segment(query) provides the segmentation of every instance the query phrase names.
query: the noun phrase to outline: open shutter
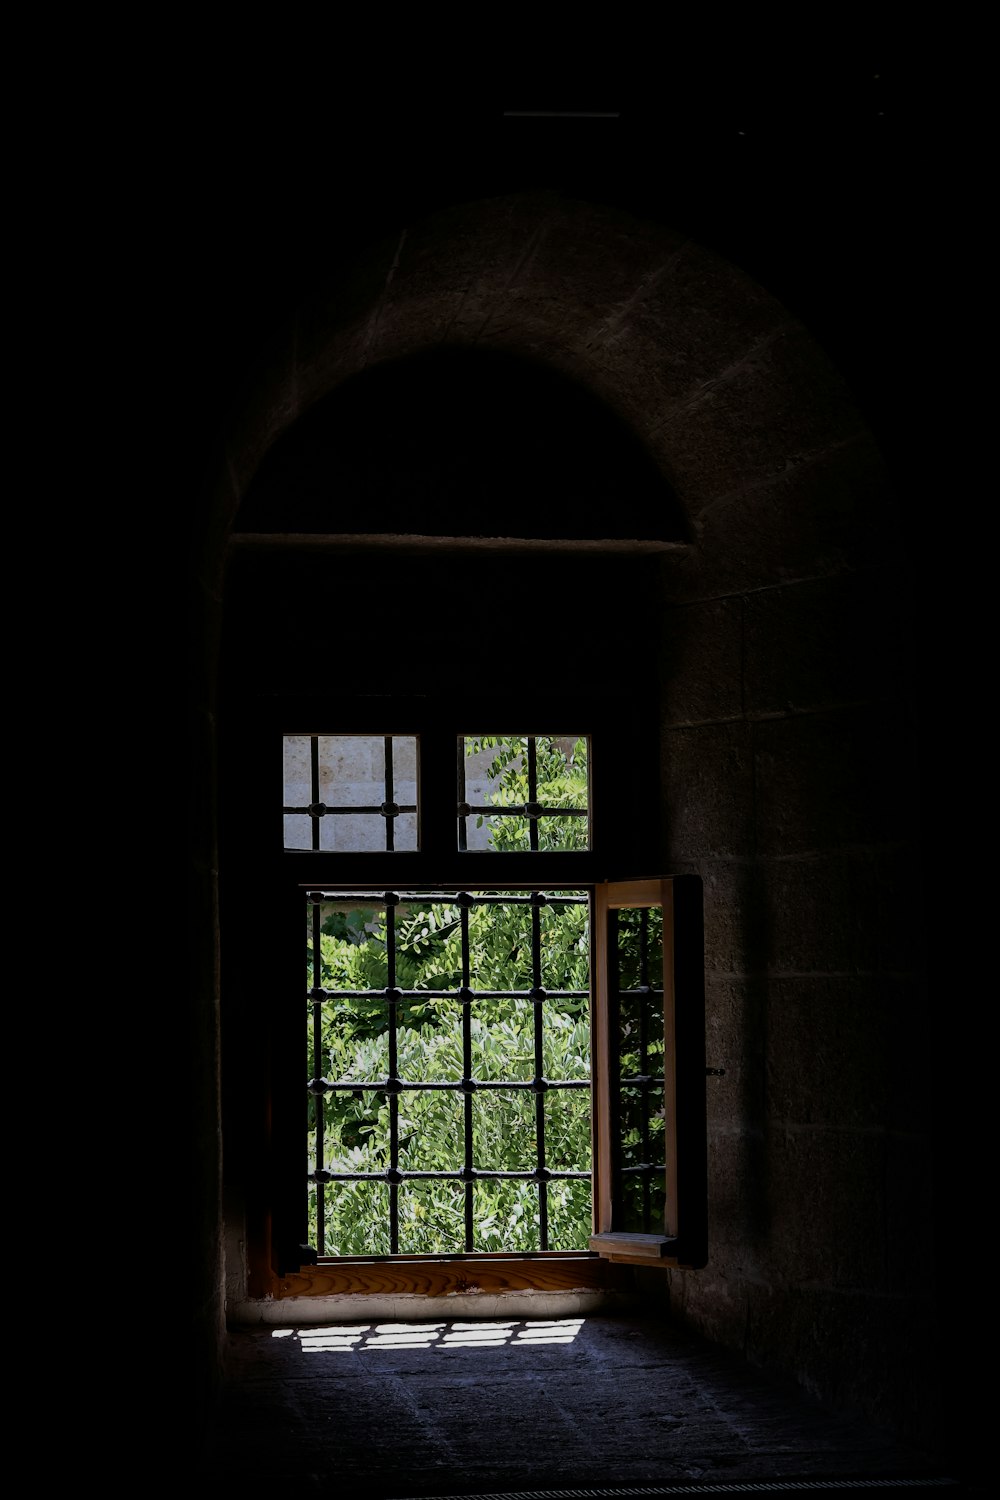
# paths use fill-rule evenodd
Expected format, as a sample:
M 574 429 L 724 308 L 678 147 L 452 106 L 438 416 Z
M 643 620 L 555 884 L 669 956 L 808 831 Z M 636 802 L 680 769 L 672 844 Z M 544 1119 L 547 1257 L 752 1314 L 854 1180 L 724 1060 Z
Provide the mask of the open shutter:
M 681 876 L 601 884 L 596 889 L 594 953 L 594 1045 L 595 1230 L 589 1247 L 611 1261 L 698 1269 L 707 1262 L 707 1196 L 703 902 L 700 876 Z

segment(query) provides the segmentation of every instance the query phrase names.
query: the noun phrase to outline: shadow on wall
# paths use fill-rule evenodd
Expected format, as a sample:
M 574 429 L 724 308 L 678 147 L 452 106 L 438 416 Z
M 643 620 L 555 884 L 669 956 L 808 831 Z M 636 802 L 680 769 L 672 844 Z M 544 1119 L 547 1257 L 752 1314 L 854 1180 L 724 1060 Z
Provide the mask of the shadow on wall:
M 266 454 L 239 512 L 240 532 L 424 534 L 578 540 L 601 538 L 688 541 L 687 519 L 653 458 L 632 430 L 606 403 L 552 367 L 510 354 L 445 346 L 383 363 L 354 376 L 306 412 Z

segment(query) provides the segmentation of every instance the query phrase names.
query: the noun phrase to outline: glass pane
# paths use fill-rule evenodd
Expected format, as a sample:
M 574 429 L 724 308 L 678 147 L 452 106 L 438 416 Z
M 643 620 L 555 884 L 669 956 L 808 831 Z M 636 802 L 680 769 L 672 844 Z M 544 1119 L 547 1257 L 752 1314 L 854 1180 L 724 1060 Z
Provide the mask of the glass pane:
M 423 1002 L 415 1001 L 404 1002 L 399 1006 L 400 1025 L 397 1037 L 398 1070 L 400 1078 L 406 1081 L 457 1083 L 463 1077 L 462 1031 L 462 1007 L 459 1002 L 436 999 Z
M 388 1130 L 385 1121 L 385 1094 L 366 1089 L 355 1094 L 333 1093 L 320 1098 L 309 1096 L 309 1162 L 311 1171 L 319 1165 L 315 1132 L 317 1109 L 323 1109 L 323 1165 L 326 1170 L 352 1172 L 383 1172 L 388 1164 Z
M 528 1000 L 490 999 L 479 997 L 474 1003 L 470 1019 L 472 1068 L 476 1080 L 528 1082 L 534 1077 L 534 1005 Z
M 462 965 L 461 914 L 457 904 L 407 899 L 397 905 L 395 919 L 396 943 L 396 984 L 402 989 L 442 990 L 455 991 L 461 983 Z
M 588 1090 L 567 1090 L 551 1090 L 545 1097 L 545 1152 L 546 1166 L 552 1171 L 590 1171 L 591 1162 L 590 1096 Z
M 465 737 L 461 743 L 458 795 L 460 814 L 460 847 L 479 850 L 520 851 L 585 850 L 589 848 L 589 761 L 586 735 L 547 735 L 527 736 L 482 735 Z
M 619 1206 L 616 1227 L 626 1232 L 662 1233 L 665 1201 L 664 1110 L 664 1032 L 662 975 L 662 911 L 658 908 L 620 910 L 617 915 L 618 987 L 617 1064 L 619 1091 L 618 1139 L 620 1155 Z
M 324 1211 L 324 1253 L 330 1255 L 385 1255 L 390 1253 L 389 1228 L 389 1187 L 386 1183 L 349 1182 L 328 1184 L 323 1189 Z M 310 1191 L 310 1222 L 315 1224 L 316 1206 L 316 1189 Z
M 399 1190 L 399 1249 L 401 1254 L 461 1254 L 465 1247 L 465 1190 L 462 1184 L 447 1180 L 417 1180 L 404 1183 Z
M 502 1179 L 478 1181 L 475 1186 L 475 1250 L 482 1252 L 532 1253 L 540 1249 L 539 1207 L 538 1188 L 534 1183 Z
M 399 1096 L 399 1168 L 405 1171 L 460 1171 L 464 1163 L 464 1098 L 456 1091 L 422 1091 L 405 1092 Z
M 549 1182 L 547 1190 L 548 1204 L 548 1241 L 550 1250 L 587 1250 L 589 1237 L 592 1232 L 592 1195 L 590 1181 L 571 1180 Z
M 535 1095 L 527 1090 L 491 1090 L 476 1093 L 472 1100 L 474 1156 L 474 1165 L 481 1170 L 533 1171 L 537 1165 L 536 1148 Z
M 417 849 L 417 743 L 414 736 L 285 736 L 283 742 L 284 848 L 353 852 Z

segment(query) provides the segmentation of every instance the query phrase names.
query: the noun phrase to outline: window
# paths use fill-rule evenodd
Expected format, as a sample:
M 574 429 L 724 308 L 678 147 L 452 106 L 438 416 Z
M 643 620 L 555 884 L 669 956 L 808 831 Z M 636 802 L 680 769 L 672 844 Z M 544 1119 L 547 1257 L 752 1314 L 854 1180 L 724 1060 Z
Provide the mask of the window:
M 320 1253 L 310 1215 L 311 1003 L 305 992 L 310 892 L 385 895 L 584 892 L 591 940 L 589 1006 L 598 1001 L 596 902 L 605 882 L 665 872 L 661 852 L 668 825 L 662 796 L 659 716 L 670 655 L 661 649 L 664 622 L 660 558 L 564 545 L 351 545 L 291 536 L 284 525 L 231 551 L 227 576 L 221 662 L 219 735 L 222 1118 L 227 1223 L 245 1249 L 247 1295 L 252 1299 L 313 1293 L 451 1291 L 471 1282 L 489 1292 L 524 1287 L 601 1287 L 633 1275 L 609 1258 L 649 1246 L 592 1244 L 574 1229 L 579 1250 L 562 1250 L 565 1212 L 549 1189 L 549 1250 L 496 1251 L 454 1252 L 404 1249 L 380 1258 Z M 552 1154 L 555 1135 L 546 1133 L 546 1168 L 591 1170 L 594 1181 L 567 1180 L 572 1193 L 590 1194 L 593 1233 L 647 1233 L 636 1213 L 602 1218 L 603 1182 L 616 1161 L 609 1144 L 614 1097 L 602 1107 L 597 1009 L 591 1009 L 591 1113 L 593 1138 L 589 1163 Z M 657 1137 L 652 1083 L 634 1096 L 625 1055 L 621 1085 L 636 1141 L 624 1143 L 623 1170 L 646 1166 L 654 1214 Z M 485 772 L 504 745 L 523 784 L 506 804 L 489 800 L 499 781 Z M 553 789 L 549 755 L 570 764 L 577 786 Z M 588 1098 L 587 1085 L 546 1096 L 546 1107 Z M 481 522 L 505 525 L 522 501 L 513 497 Z M 465 1096 L 427 1089 L 443 1113 L 445 1094 L 464 1120 Z M 364 774 L 339 775 L 357 750 Z M 639 1103 L 644 1096 L 651 1124 L 643 1138 Z M 538 1193 L 537 1184 L 512 1183 L 508 1193 Z M 463 514 L 476 511 L 472 495 L 463 497 Z M 579 799 L 585 761 L 586 808 Z M 322 1077 L 338 1081 L 327 1060 Z
M 595 881 L 590 735 L 578 733 L 469 734 L 451 738 L 452 786 L 447 804 L 439 798 L 444 735 L 429 746 L 421 733 L 283 735 L 283 852 L 316 860 L 316 873 L 364 869 L 373 854 L 391 872 L 426 874 L 446 823 L 453 829 L 449 873 L 512 870 L 510 882 L 296 882 L 309 959 L 299 1079 L 306 1084 L 297 1175 L 306 1205 L 297 1257 L 321 1264 L 347 1259 L 574 1255 L 626 1263 L 699 1264 L 704 1260 L 704 1056 L 699 883 L 692 877 L 615 886 Z M 573 884 L 540 879 L 552 859 L 579 877 Z M 396 824 L 405 812 L 408 836 L 397 841 Z
M 461 891 L 443 892 L 312 892 L 308 897 L 309 948 L 308 1033 L 309 1237 L 319 1256 L 577 1251 L 586 1249 L 592 1225 L 590 1094 L 589 895 L 582 891 Z

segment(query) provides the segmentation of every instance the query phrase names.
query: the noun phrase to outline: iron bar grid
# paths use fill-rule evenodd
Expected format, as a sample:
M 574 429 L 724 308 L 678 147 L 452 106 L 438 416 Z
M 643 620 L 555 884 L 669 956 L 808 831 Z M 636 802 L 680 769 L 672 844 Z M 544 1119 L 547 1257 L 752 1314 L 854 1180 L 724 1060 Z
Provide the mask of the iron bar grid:
M 590 990 L 546 990 L 543 983 L 541 911 L 546 906 L 587 906 L 587 894 L 548 894 L 540 891 L 475 894 L 464 891 L 377 892 L 373 891 L 310 891 L 306 899 L 311 903 L 313 952 L 309 997 L 313 1020 L 313 1070 L 306 1088 L 315 1099 L 317 1135 L 316 1168 L 306 1174 L 317 1193 L 317 1253 L 325 1254 L 324 1187 L 336 1183 L 382 1182 L 388 1185 L 390 1255 L 399 1254 L 399 1187 L 410 1181 L 453 1181 L 464 1185 L 464 1253 L 475 1253 L 475 1183 L 482 1181 L 534 1182 L 538 1189 L 539 1252 L 549 1251 L 548 1183 L 564 1180 L 591 1181 L 592 1171 L 546 1167 L 545 1094 L 552 1092 L 590 1089 L 590 1079 L 547 1079 L 544 1069 L 544 1003 L 556 999 L 588 1000 Z M 382 903 L 385 915 L 386 985 L 381 989 L 335 989 L 322 986 L 320 943 L 323 902 L 349 903 Z M 461 984 L 458 989 L 402 989 L 396 986 L 397 907 L 401 903 L 458 905 L 461 940 Z M 322 1077 L 322 1008 L 328 1001 L 365 999 L 382 1001 L 386 1008 L 388 1075 L 375 1080 Z M 475 906 L 523 906 L 530 907 L 531 989 L 475 990 L 472 985 L 469 913 Z M 399 1077 L 398 1036 L 400 1002 L 411 1000 L 461 1003 L 463 1077 L 458 1080 L 410 1080 Z M 401 1094 L 438 1091 L 463 1095 L 463 1166 L 455 1170 L 422 1170 L 400 1166 L 399 1101 Z M 323 1122 L 326 1096 L 336 1094 L 389 1099 L 389 1166 L 381 1171 L 344 1171 L 325 1167 Z M 530 1080 L 474 1078 L 472 1016 L 476 1001 L 527 1000 L 533 1003 L 533 1076 Z M 474 1097 L 479 1091 L 534 1093 L 535 1165 L 529 1170 L 480 1168 L 475 1165 Z
M 551 1080 L 543 1078 L 528 1081 L 478 1080 L 466 1079 L 455 1081 L 414 1081 L 391 1078 L 370 1081 L 342 1080 L 335 1082 L 313 1077 L 307 1084 L 308 1091 L 315 1095 L 337 1093 L 357 1095 L 364 1094 L 383 1094 L 428 1091 L 478 1092 L 485 1090 L 550 1092 L 555 1090 L 590 1089 L 590 1080 Z
M 286 803 L 282 805 L 282 815 L 298 815 L 310 818 L 310 847 L 315 853 L 321 849 L 321 821 L 327 817 L 342 817 L 363 815 L 383 818 L 385 851 L 394 853 L 396 845 L 396 820 L 406 814 L 414 814 L 419 810 L 416 803 L 395 803 L 394 736 L 381 736 L 383 770 L 382 783 L 384 800 L 379 803 L 331 803 L 322 801 L 321 789 L 320 735 L 307 736 L 309 744 L 309 766 L 310 800 L 308 804 Z
M 382 810 L 384 818 L 386 852 L 393 852 L 395 847 L 394 837 L 395 833 L 394 817 L 398 811 L 395 807 L 393 777 L 393 749 L 391 736 L 384 736 L 384 801 Z
M 590 819 L 590 805 L 583 808 L 544 804 L 538 801 L 538 736 L 529 735 L 524 737 L 526 749 L 526 769 L 528 788 L 528 799 L 522 803 L 471 802 L 467 800 L 467 781 L 465 760 L 467 739 L 463 737 L 459 739 L 457 749 L 458 760 L 456 781 L 458 797 L 458 850 L 468 850 L 468 818 L 475 814 L 482 814 L 494 819 L 508 819 L 512 817 L 522 817 L 527 820 L 528 852 L 541 852 L 540 822 L 544 819 Z
M 543 1046 L 543 1016 L 541 1003 L 533 1006 L 535 1122 L 536 1142 L 536 1176 L 538 1180 L 539 1224 L 540 1250 L 548 1251 L 548 1198 L 545 1171 L 545 1088 Z M 535 993 L 542 993 L 540 909 L 535 903 L 531 908 L 532 985 Z M 529 768 L 533 765 L 533 740 L 529 745 Z M 534 773 L 529 769 L 529 778 Z

